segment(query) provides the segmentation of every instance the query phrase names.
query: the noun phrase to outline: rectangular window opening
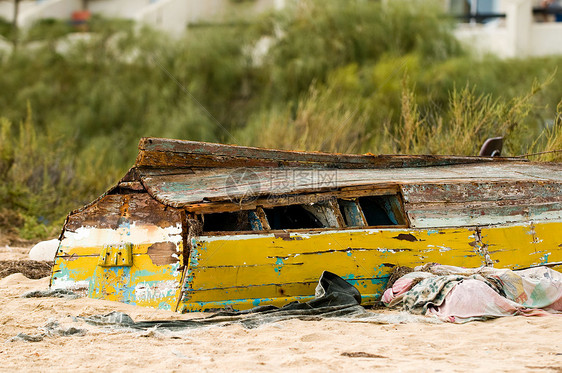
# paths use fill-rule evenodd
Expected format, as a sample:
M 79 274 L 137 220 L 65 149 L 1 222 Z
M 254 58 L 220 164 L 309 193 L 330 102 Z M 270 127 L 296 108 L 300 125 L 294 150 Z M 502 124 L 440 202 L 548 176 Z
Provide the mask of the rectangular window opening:
M 267 218 L 269 225 L 272 230 L 292 229 L 308 229 L 319 228 L 338 227 L 337 218 L 329 203 L 314 203 L 316 204 L 297 205 L 281 206 L 263 209 Z
M 234 212 L 214 213 L 205 214 L 203 217 L 203 232 L 242 231 L 262 230 L 263 228 L 260 220 L 255 211 L 238 211 Z
M 359 197 L 358 201 L 364 216 L 366 222 L 368 226 L 404 225 L 406 224 L 406 222 L 400 201 L 397 195 L 386 195 L 382 196 L 375 196 Z

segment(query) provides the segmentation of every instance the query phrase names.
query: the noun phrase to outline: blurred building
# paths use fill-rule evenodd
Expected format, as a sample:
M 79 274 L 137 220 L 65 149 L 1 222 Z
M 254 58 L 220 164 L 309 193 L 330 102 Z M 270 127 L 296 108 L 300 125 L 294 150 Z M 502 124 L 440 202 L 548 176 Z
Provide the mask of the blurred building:
M 559 4 L 562 0 L 442 0 L 446 10 L 459 21 L 455 33 L 458 38 L 480 53 L 492 53 L 502 57 L 518 57 L 562 54 L 562 8 Z M 41 19 L 50 18 L 70 20 L 74 13 L 74 22 L 81 22 L 89 14 L 99 14 L 106 17 L 131 19 L 174 34 L 181 34 L 189 24 L 211 22 L 231 22 L 236 19 L 245 18 L 272 9 L 282 9 L 290 0 L 19 0 L 19 11 L 17 22 L 20 27 L 27 27 Z M 13 19 L 15 0 L 0 0 L 0 16 L 8 20 Z M 393 0 L 379 0 L 387 3 Z
M 558 0 L 445 0 L 445 4 L 450 14 L 455 15 L 459 22 L 455 32 L 457 38 L 481 53 L 492 53 L 502 57 L 514 57 L 541 56 L 557 54 L 562 54 L 562 8 Z
M 271 9 L 284 7 L 285 0 L 20 0 L 17 21 L 18 26 L 26 28 L 38 20 L 49 18 L 70 20 L 73 13 L 87 11 L 93 14 L 99 14 L 106 17 L 131 19 L 173 33 L 182 33 L 190 23 L 205 22 L 220 22 L 243 16 L 247 17 Z M 13 19 L 15 0 L 0 0 L 0 17 L 9 20 Z

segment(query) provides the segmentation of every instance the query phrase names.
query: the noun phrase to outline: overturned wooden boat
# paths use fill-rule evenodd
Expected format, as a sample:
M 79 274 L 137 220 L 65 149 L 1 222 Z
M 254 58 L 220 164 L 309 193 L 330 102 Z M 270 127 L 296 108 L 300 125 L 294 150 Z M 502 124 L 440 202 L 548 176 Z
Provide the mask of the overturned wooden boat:
M 541 265 L 562 268 L 562 164 L 530 162 L 515 158 L 482 157 L 351 155 L 284 151 L 156 138 L 142 138 L 136 163 L 118 184 L 90 204 L 69 214 L 62 232 L 51 279 L 51 288 L 74 290 L 92 297 L 182 312 L 228 308 L 238 310 L 266 304 L 282 305 L 295 300 L 304 301 L 313 298 L 318 278 L 324 270 L 336 273 L 358 288 L 366 305 L 379 299 L 393 265 L 414 266 L 430 262 L 470 267 L 489 266 L 515 269 Z

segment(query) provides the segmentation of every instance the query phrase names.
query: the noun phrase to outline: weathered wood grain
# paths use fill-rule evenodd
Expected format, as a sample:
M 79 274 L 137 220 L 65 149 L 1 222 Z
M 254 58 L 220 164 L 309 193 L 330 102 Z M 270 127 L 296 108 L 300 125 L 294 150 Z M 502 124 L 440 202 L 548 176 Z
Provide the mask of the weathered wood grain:
M 136 166 L 163 167 L 288 167 L 334 168 L 338 169 L 349 168 L 378 168 L 419 167 L 490 162 L 494 163 L 506 161 L 504 158 L 427 155 L 370 155 L 336 154 L 329 153 L 289 151 L 188 141 L 154 138 L 142 138 L 139 143 L 139 153 Z
M 344 169 L 340 170 L 326 169 L 319 170 L 311 169 L 252 169 L 250 178 L 248 169 L 215 169 L 187 174 L 183 174 L 141 177 L 143 184 L 154 197 L 164 204 L 175 207 L 181 207 L 206 201 L 212 201 L 246 199 L 248 195 L 256 197 L 334 191 L 342 188 L 357 187 L 387 188 L 389 184 L 400 185 L 407 189 L 409 185 L 418 186 L 424 184 L 445 184 L 452 185 L 464 183 L 513 183 L 517 182 L 530 183 L 550 183 L 555 190 L 562 181 L 562 164 L 543 164 L 539 166 L 520 162 L 514 162 L 509 164 L 503 163 L 483 165 L 479 164 L 433 167 L 390 169 Z M 414 198 L 415 186 L 408 190 L 409 198 Z M 463 190 L 459 190 L 456 195 L 460 198 Z
M 562 195 L 552 199 L 536 198 L 529 198 L 525 200 L 486 201 L 466 203 L 462 202 L 438 203 L 419 203 L 406 205 L 407 214 L 412 226 L 418 228 L 468 226 L 484 226 L 511 223 L 525 222 L 534 220 L 539 221 L 562 220 Z
M 91 227 L 117 229 L 121 223 L 122 218 L 126 220 L 130 223 L 136 223 L 144 225 L 155 225 L 161 227 L 168 227 L 177 223 L 181 219 L 180 210 L 164 206 L 147 194 L 138 194 L 112 195 L 107 195 L 103 197 L 96 203 L 88 207 L 83 210 L 70 215 L 64 229 L 72 232 L 81 227 Z
M 158 242 L 153 244 L 149 246 L 147 250 L 147 254 L 155 265 L 159 266 L 177 263 L 179 261 L 177 248 L 176 243 L 167 241 L 168 242 Z
M 530 198 L 542 198 L 546 201 L 562 196 L 562 182 L 540 181 L 485 182 L 445 183 L 437 184 L 433 183 L 407 184 L 401 186 L 405 202 L 410 203 L 456 202 L 463 201 L 468 202 L 487 201 L 517 200 L 524 201 Z

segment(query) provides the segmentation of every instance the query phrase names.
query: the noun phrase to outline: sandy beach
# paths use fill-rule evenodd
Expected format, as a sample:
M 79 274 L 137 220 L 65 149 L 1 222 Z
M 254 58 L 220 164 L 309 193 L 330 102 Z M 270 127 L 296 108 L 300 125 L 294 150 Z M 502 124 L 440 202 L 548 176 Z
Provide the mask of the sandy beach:
M 204 316 L 196 313 L 183 315 L 106 301 L 83 298 L 72 300 L 53 298 L 20 298 L 22 294 L 31 290 L 48 289 L 49 278 L 31 280 L 17 272 L 0 280 L 0 342 L 0 371 L 30 370 L 45 371 L 96 371 L 100 370 L 123 371 L 185 371 L 188 367 L 206 371 L 276 371 L 280 369 L 303 372 L 340 371 L 380 371 L 421 372 L 511 371 L 562 372 L 562 316 L 532 317 L 510 317 L 484 322 L 472 322 L 464 325 L 418 323 L 396 324 L 383 324 L 343 321 L 335 319 L 316 321 L 291 320 L 269 324 L 253 329 L 246 329 L 239 325 L 233 325 L 175 332 L 161 331 L 125 331 L 90 325 L 72 317 L 104 314 L 114 311 L 126 312 L 135 320 L 189 319 Z M 85 330 L 83 335 L 48 337 L 39 342 L 9 341 L 19 333 L 38 334 L 41 328 L 55 319 L 63 329 L 73 327 Z M 4 249 L 0 250 L 3 260 L 25 260 L 25 249 Z

